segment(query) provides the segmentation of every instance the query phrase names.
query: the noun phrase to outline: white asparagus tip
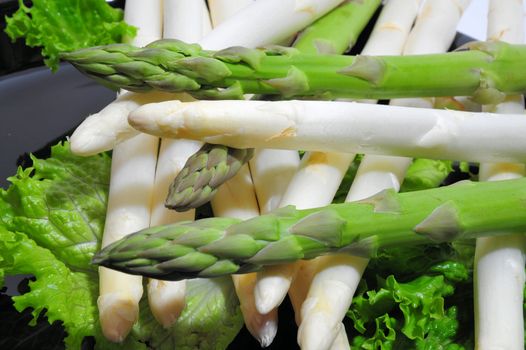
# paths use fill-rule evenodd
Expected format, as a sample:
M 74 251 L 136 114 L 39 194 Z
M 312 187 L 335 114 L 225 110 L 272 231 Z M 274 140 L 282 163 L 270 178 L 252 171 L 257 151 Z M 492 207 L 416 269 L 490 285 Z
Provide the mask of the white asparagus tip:
M 254 321 L 258 323 L 255 329 L 259 330 L 257 333 L 249 330 L 253 327 L 247 327 L 252 335 L 255 337 L 263 348 L 270 346 L 274 339 L 277 333 L 278 328 L 277 315 L 277 309 L 273 309 L 269 314 L 263 315 L 257 315 Z
M 128 334 L 136 321 L 138 317 L 139 309 L 138 304 L 124 293 L 115 292 L 105 294 L 99 297 L 97 301 L 102 332 L 107 339 L 113 342 L 122 342 Z
M 129 114 L 128 119 L 128 123 L 135 129 L 148 133 L 155 133 L 157 129 L 153 124 L 151 120 L 162 120 L 166 118 L 170 118 L 170 115 L 180 112 L 181 108 L 185 106 L 181 101 L 175 100 L 167 101 L 155 103 L 149 103 L 141 106 Z
M 327 320 L 328 316 L 323 313 L 319 312 L 309 315 L 307 319 L 304 319 L 298 331 L 298 338 L 297 340 L 302 350 L 328 350 L 331 348 L 332 344 L 344 325 L 341 322 L 335 325 L 331 320 Z
M 173 282 L 150 279 L 148 286 L 148 299 L 150 308 L 155 318 L 164 328 L 168 328 L 173 325 L 181 313 L 185 305 L 185 301 L 186 281 L 181 281 Z
M 282 302 L 286 296 L 292 280 L 288 277 L 279 274 L 274 276 L 266 276 L 259 278 L 254 291 L 256 307 L 259 313 L 265 314 L 269 313 L 273 309 L 278 307 Z
M 111 146 L 107 147 L 114 144 L 115 136 L 110 128 L 103 129 L 99 127 L 100 123 L 97 119 L 97 115 L 92 115 L 84 120 L 84 121 L 73 133 L 69 139 L 71 152 L 76 155 L 83 156 L 89 156 L 112 149 Z M 93 132 L 94 128 L 97 132 Z M 132 132 L 134 130 L 130 128 Z

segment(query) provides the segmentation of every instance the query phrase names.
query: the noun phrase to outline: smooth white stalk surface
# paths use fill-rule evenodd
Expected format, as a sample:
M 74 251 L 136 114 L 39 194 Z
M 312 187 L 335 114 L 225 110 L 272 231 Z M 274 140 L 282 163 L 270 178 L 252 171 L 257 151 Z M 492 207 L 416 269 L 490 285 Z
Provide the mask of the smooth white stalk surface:
M 401 54 L 405 42 L 417 15 L 418 11 L 423 0 L 390 0 L 386 2 L 364 47 L 361 54 L 366 55 L 396 55 Z
M 280 42 L 302 29 L 344 1 L 342 0 L 267 0 L 263 1 L 255 1 L 215 28 L 213 32 L 201 41 L 201 45 L 206 49 L 215 50 L 223 49 L 228 46 L 242 46 L 251 47 Z
M 140 130 L 157 136 L 176 137 L 183 136 L 188 138 L 240 148 L 266 148 L 363 153 L 438 159 L 450 159 L 491 162 L 498 161 L 524 162 L 526 158 L 526 139 L 522 136 L 526 126 L 526 118 L 518 114 L 496 114 L 365 104 L 353 102 L 309 101 L 202 101 L 185 103 L 172 101 L 142 106 L 130 114 L 131 124 Z M 325 117 L 320 120 L 321 112 Z
M 236 13 L 247 6 L 254 2 L 254 0 L 209 0 L 208 5 L 210 9 L 212 24 L 215 27 L 222 23 L 227 19 L 231 17 Z
M 150 208 L 153 186 L 158 138 L 145 135 L 138 135 L 117 146 L 113 151 L 109 193 L 105 224 L 102 241 L 102 248 L 128 234 L 150 226 Z M 119 342 L 125 338 L 138 317 L 139 305 L 142 294 L 142 278 L 111 270 L 101 267 L 99 271 L 99 297 L 97 301 L 102 332 L 110 341 Z M 141 0 L 134 0 L 126 2 L 125 13 L 125 20 L 138 28 L 138 33 L 133 43 L 143 44 L 160 38 L 162 25 L 160 0 L 145 2 Z
M 518 350 L 524 348 L 524 336 L 523 291 L 526 280 L 525 271 L 525 260 L 526 240 L 523 235 L 500 236 L 498 240 L 493 238 L 478 239 L 476 244 L 474 284 L 475 294 L 475 344 L 478 349 L 482 350 L 503 349 Z M 524 42 L 523 26 L 524 16 L 524 6 L 522 1 L 512 0 L 491 0 L 489 4 L 488 21 L 488 40 L 500 40 L 515 44 L 520 44 Z M 479 180 L 484 181 L 491 181 L 511 179 L 525 176 L 525 164 L 501 163 L 485 163 L 480 165 Z M 489 110 L 501 113 L 524 113 L 524 102 L 522 96 L 508 96 L 505 102 L 495 106 L 485 107 L 484 110 Z
M 164 20 L 163 25 L 163 38 L 168 39 L 177 39 L 191 43 L 198 42 L 206 33 L 202 32 L 205 26 L 204 21 L 209 21 L 209 15 L 203 11 L 203 7 L 206 6 L 204 0 L 163 0 L 163 16 Z
M 167 209 L 164 205 L 170 184 L 183 167 L 190 156 L 199 150 L 202 144 L 198 141 L 184 140 L 162 139 L 156 167 L 150 226 L 154 226 L 194 219 L 195 211 L 191 210 L 184 212 L 179 212 Z M 208 14 L 203 12 L 204 0 L 163 0 L 163 38 L 173 38 L 189 42 L 195 42 L 203 36 L 203 21 L 209 21 Z M 185 299 L 186 281 L 162 281 L 150 279 L 148 285 L 148 299 L 150 308 L 156 320 L 166 328 L 172 325 L 180 315 L 185 305 Z
M 212 30 L 212 26 L 211 15 L 209 12 L 208 7 L 205 1 L 201 1 L 203 14 L 203 19 L 202 24 L 203 26 L 202 31 L 203 35 L 205 35 L 209 34 Z

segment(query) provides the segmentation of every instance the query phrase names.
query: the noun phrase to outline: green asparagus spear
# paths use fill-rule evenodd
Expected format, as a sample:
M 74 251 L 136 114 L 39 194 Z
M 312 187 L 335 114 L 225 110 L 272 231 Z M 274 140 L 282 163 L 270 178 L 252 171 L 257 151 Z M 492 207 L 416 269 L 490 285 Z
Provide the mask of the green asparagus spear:
M 279 95 L 289 98 L 296 97 L 345 97 L 383 99 L 390 98 L 463 95 L 473 96 L 479 103 L 496 103 L 501 101 L 507 93 L 521 93 L 526 90 L 526 45 L 512 45 L 500 42 L 480 42 L 468 44 L 465 50 L 443 54 L 400 56 L 355 56 L 302 54 L 294 48 L 273 47 L 260 50 L 235 47 L 215 52 L 202 50 L 198 45 L 191 45 L 175 40 L 160 40 L 142 48 L 121 44 L 90 48 L 63 54 L 62 57 L 87 74 L 114 86 L 136 91 L 155 89 L 170 91 L 186 91 L 200 98 L 211 99 L 240 98 L 244 93 Z
M 318 54 L 343 54 L 357 42 L 358 38 L 378 8 L 381 2 L 380 0 L 364 0 L 362 1 L 351 1 L 345 2 L 341 5 L 316 21 L 304 30 L 298 37 L 292 46 L 302 53 Z
M 219 145 L 205 144 L 200 150 L 190 157 L 183 168 L 176 177 L 170 186 L 167 198 L 165 202 L 165 207 L 179 211 L 185 211 L 199 206 L 209 201 L 216 192 L 218 187 L 236 174 L 243 164 L 245 164 L 253 155 L 253 149 L 238 149 Z
M 253 149 L 241 150 L 217 145 L 205 144 L 199 152 L 190 158 L 181 171 L 170 186 L 169 193 L 165 202 L 166 207 L 180 211 L 188 210 L 210 201 L 215 194 L 218 187 L 232 177 L 253 155 Z M 294 43 L 294 47 L 304 53 L 342 53 L 352 46 L 380 4 L 380 0 L 366 0 L 358 2 L 354 1 L 344 3 L 315 22 L 304 31 Z M 228 153 L 230 161 L 220 160 L 226 158 Z M 211 169 L 215 169 L 213 178 L 211 174 Z
M 290 262 L 300 259 L 310 259 L 323 254 L 342 253 L 372 257 L 380 250 L 391 247 L 451 241 L 492 235 L 498 232 L 526 233 L 526 179 L 479 183 L 467 181 L 450 186 L 435 189 L 398 194 L 390 190 L 383 191 L 372 197 L 358 202 L 331 205 L 318 209 L 298 210 L 291 206 L 245 221 L 228 218 L 214 218 L 150 228 L 135 233 L 103 249 L 93 259 L 93 263 L 128 273 L 169 280 L 197 277 L 212 277 L 235 273 L 243 273 L 255 271 L 266 265 Z

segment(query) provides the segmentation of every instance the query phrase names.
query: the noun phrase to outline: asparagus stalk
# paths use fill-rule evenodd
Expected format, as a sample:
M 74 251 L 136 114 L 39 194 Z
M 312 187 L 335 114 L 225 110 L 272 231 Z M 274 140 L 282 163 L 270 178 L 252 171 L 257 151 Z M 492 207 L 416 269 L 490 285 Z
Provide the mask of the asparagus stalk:
M 358 38 L 380 4 L 380 0 L 370 0 L 366 1 L 347 1 L 326 15 L 322 17 L 300 33 L 293 46 L 302 53 L 337 54 L 342 54 L 352 47 L 356 42 Z
M 130 127 L 127 121 L 128 114 L 135 109 L 144 104 L 176 99 L 187 101 L 191 101 L 195 100 L 189 95 L 184 93 L 176 94 L 156 91 L 145 93 L 125 92 L 120 94 L 115 101 L 112 102 L 99 112 L 89 116 L 79 125 L 70 137 L 70 147 L 72 152 L 77 155 L 88 156 L 112 149 L 114 143 L 120 143 L 140 133 Z
M 157 138 L 146 135 L 138 135 L 124 142 L 114 149 L 112 160 L 109 197 L 105 224 L 102 241 L 102 246 L 106 246 L 132 232 L 149 226 L 150 214 L 150 203 L 152 194 L 157 144 Z M 113 342 L 119 342 L 124 339 L 137 319 L 139 308 L 138 304 L 143 293 L 141 277 L 128 275 L 101 267 L 99 271 L 99 286 L 100 294 L 97 301 L 101 326 L 104 336 Z M 125 20 L 130 24 L 138 27 L 138 33 L 134 44 L 141 45 L 161 37 L 161 1 L 151 1 L 147 3 L 140 0 L 126 2 L 125 13 Z M 137 173 L 135 169 L 145 169 Z
M 83 72 L 111 86 L 140 91 L 155 89 L 174 92 L 186 91 L 196 96 L 216 99 L 239 98 L 245 93 L 292 96 L 310 96 L 368 98 L 390 98 L 462 95 L 470 95 L 482 103 L 496 103 L 502 100 L 505 93 L 522 93 L 526 88 L 524 62 L 526 55 L 526 46 L 501 43 L 472 43 L 463 51 L 444 54 L 376 57 L 302 54 L 294 50 L 273 47 L 265 50 L 254 50 L 236 47 L 218 51 L 206 51 L 197 46 L 175 41 L 161 40 L 142 48 L 126 45 L 113 45 L 83 49 L 61 55 Z
M 480 350 L 497 348 L 516 349 L 524 349 L 523 291 L 526 278 L 524 269 L 526 241 L 522 235 L 505 235 L 498 240 L 491 238 L 478 239 L 476 244 L 474 285 L 475 299 L 475 345 Z M 499 40 L 518 44 L 524 42 L 523 26 L 524 22 L 523 16 L 524 6 L 521 1 L 489 1 L 488 22 L 488 40 Z M 480 167 L 479 179 L 485 181 L 492 181 L 500 179 L 511 179 L 525 176 L 525 164 L 501 163 L 482 163 Z M 495 106 L 487 106 L 486 109 L 502 113 L 524 113 L 524 103 L 523 96 L 513 95 L 506 98 L 505 102 Z
M 165 208 L 164 203 L 169 185 L 173 178 L 184 165 L 187 159 L 200 148 L 200 143 L 195 141 L 183 140 L 162 139 L 159 151 L 155 173 L 150 225 L 154 226 L 169 223 L 194 219 L 194 210 L 182 214 Z M 163 0 L 163 38 L 177 38 L 189 41 L 199 40 L 203 35 L 203 22 L 209 20 L 208 14 L 203 13 L 203 6 L 206 6 L 202 0 Z M 166 328 L 170 326 L 177 320 L 185 305 L 186 282 L 182 281 L 171 282 L 152 279 L 148 283 L 148 299 L 150 308 L 155 318 Z
M 237 174 L 238 170 L 253 156 L 253 150 L 229 148 L 224 146 L 205 144 L 197 151 L 189 156 L 186 163 L 178 173 L 174 180 L 166 184 L 166 188 L 170 187 L 165 202 L 166 207 L 178 211 L 183 212 L 199 206 L 208 202 L 212 196 L 216 193 L 219 186 Z
M 332 253 L 346 253 L 369 257 L 374 256 L 379 250 L 395 246 L 445 242 L 493 235 L 501 231 L 520 233 L 526 229 L 526 211 L 522 210 L 526 197 L 526 179 L 475 183 L 467 181 L 451 186 L 428 190 L 397 194 L 393 191 L 383 191 L 372 197 L 356 202 L 330 205 L 322 208 L 298 210 L 291 206 L 279 209 L 272 213 L 244 221 L 232 218 L 213 218 L 148 228 L 128 236 L 102 249 L 93 259 L 93 263 L 129 273 L 169 280 L 198 277 L 215 277 L 227 274 L 253 272 L 263 266 L 313 258 L 320 255 Z
M 255 0 L 210 0 L 208 1 L 210 9 L 212 24 L 215 28 L 216 27 L 230 17 L 253 2 Z
M 279 43 L 307 26 L 343 2 L 344 0 L 268 0 L 264 1 L 256 1 L 236 12 L 229 20 L 217 26 L 211 34 L 204 38 L 201 44 L 208 49 L 218 50 L 230 45 L 235 45 L 252 47 L 264 44 Z M 222 38 L 232 38 L 235 42 L 233 44 L 224 42 Z M 254 46 L 254 42 L 260 43 Z
M 526 119 L 522 114 L 506 115 L 392 106 L 363 104 L 352 102 L 303 101 L 204 101 L 185 103 L 175 101 L 142 106 L 130 114 L 130 123 L 143 132 L 170 137 L 183 137 L 240 148 L 261 147 L 283 149 L 301 149 L 313 151 L 352 152 L 368 154 L 379 154 L 425 158 L 491 162 L 498 161 L 525 162 L 526 141 L 523 136 L 526 125 Z M 323 120 L 318 117 L 324 115 Z

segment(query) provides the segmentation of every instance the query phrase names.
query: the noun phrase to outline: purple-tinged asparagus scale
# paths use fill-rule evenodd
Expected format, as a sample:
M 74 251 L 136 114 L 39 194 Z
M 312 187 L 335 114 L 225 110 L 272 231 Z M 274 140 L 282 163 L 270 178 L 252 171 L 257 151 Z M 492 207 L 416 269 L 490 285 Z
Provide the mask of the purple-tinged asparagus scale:
M 310 259 L 320 255 L 335 253 L 346 253 L 373 258 L 380 250 L 395 246 L 435 243 L 493 235 L 497 232 L 526 233 L 526 179 L 479 183 L 465 182 L 442 188 L 398 194 L 392 191 L 385 191 L 367 199 L 357 202 L 331 205 L 322 208 L 298 210 L 291 206 L 245 221 L 227 218 L 214 218 L 150 228 L 135 233 L 106 247 L 94 257 L 93 263 L 128 273 L 168 280 L 175 280 L 198 277 L 215 277 L 230 274 L 256 271 L 266 265 L 286 263 L 301 259 Z

